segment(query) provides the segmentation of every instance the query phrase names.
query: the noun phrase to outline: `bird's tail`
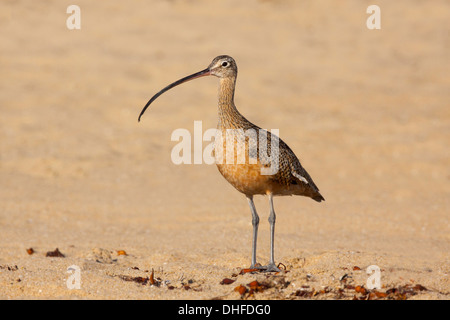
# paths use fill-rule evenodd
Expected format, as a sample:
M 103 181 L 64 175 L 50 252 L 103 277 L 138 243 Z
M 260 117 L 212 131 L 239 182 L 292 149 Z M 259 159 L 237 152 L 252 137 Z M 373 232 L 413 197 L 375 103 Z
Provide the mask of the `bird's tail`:
M 312 199 L 318 202 L 325 201 L 324 197 L 319 193 L 318 193 L 312 197 Z

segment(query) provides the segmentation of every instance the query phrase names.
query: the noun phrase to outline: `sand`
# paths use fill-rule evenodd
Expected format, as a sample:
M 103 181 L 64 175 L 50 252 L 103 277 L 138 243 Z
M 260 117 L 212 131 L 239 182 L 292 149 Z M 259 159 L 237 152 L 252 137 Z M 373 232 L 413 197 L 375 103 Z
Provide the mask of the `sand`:
M 368 1 L 132 1 L 75 1 L 81 8 L 81 30 L 69 30 L 66 25 L 68 1 L 4 1 L 0 2 L 0 276 L 0 299 L 338 299 L 371 298 L 446 299 L 450 297 L 449 269 L 450 139 L 450 46 L 449 29 L 450 3 L 446 1 L 376 1 L 381 9 L 381 30 L 369 30 L 366 25 Z M 171 160 L 172 132 L 182 127 L 193 133 L 194 121 L 202 121 L 203 130 L 217 126 L 217 78 L 207 77 L 183 85 L 160 97 L 138 124 L 138 113 L 153 94 L 173 81 L 205 68 L 216 55 L 233 55 L 239 67 L 235 105 L 248 119 L 266 129 L 279 129 L 280 137 L 292 148 L 319 187 L 326 201 L 319 204 L 306 197 L 282 197 L 274 199 L 277 214 L 275 258 L 284 271 L 278 274 L 238 273 L 251 264 L 251 215 L 245 197 L 227 183 L 212 164 L 175 165 Z M 257 196 L 255 203 L 261 218 L 257 258 L 262 265 L 269 262 L 268 198 Z M 365 294 L 356 286 L 368 287 L 366 269 L 373 264 L 380 268 L 380 296 Z M 80 289 L 70 289 L 66 282 L 77 274 L 67 269 L 73 265 L 79 268 Z M 46 257 L 57 248 L 65 257 Z M 232 284 L 220 284 L 227 277 Z M 256 280 L 260 287 L 248 285 Z M 241 294 L 234 289 L 243 286 Z

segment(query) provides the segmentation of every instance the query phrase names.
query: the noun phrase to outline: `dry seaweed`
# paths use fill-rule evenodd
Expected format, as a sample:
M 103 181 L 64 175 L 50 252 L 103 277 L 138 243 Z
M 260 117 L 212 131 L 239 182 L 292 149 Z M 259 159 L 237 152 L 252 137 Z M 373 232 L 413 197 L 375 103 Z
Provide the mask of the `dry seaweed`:
M 56 257 L 63 258 L 66 256 L 60 252 L 58 248 L 57 247 L 54 251 L 50 251 L 46 253 L 46 257 Z

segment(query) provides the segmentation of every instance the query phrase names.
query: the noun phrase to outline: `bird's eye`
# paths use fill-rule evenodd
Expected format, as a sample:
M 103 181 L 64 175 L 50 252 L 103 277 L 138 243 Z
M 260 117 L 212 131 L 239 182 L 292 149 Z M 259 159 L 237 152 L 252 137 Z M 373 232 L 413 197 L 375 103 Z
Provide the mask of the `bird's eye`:
M 228 67 L 229 65 L 230 64 L 226 61 L 222 62 L 222 64 L 223 67 Z

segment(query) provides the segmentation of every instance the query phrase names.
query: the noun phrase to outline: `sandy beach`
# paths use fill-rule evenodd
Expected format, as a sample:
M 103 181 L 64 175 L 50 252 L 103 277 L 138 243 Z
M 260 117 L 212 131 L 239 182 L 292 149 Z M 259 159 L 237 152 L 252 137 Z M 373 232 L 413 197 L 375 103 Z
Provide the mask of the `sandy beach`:
M 1 1 L 0 5 L 0 299 L 406 299 L 450 299 L 450 89 L 450 3 L 446 1 L 376 1 L 381 10 L 381 30 L 371 30 L 366 27 L 368 1 L 131 1 Z M 319 203 L 305 197 L 275 197 L 276 212 L 275 259 L 283 271 L 279 273 L 244 272 L 250 265 L 252 233 L 251 214 L 245 196 L 228 184 L 213 164 L 174 164 L 170 154 L 177 142 L 170 139 L 174 130 L 182 128 L 194 133 L 194 121 L 202 121 L 203 131 L 217 126 L 217 78 L 207 77 L 183 84 L 160 97 L 138 122 L 138 115 L 150 97 L 171 82 L 206 68 L 215 56 L 227 54 L 236 60 L 239 70 L 235 100 L 240 113 L 264 129 L 276 129 L 314 179 L 326 201 Z M 261 265 L 269 262 L 269 206 L 267 197 L 254 197 L 261 220 L 257 256 Z M 81 29 L 68 29 L 66 8 L 73 3 L 80 7 Z M 367 267 L 377 265 L 381 288 L 369 289 Z M 62 256 L 51 257 L 56 247 Z M 69 287 L 78 280 L 79 288 Z

